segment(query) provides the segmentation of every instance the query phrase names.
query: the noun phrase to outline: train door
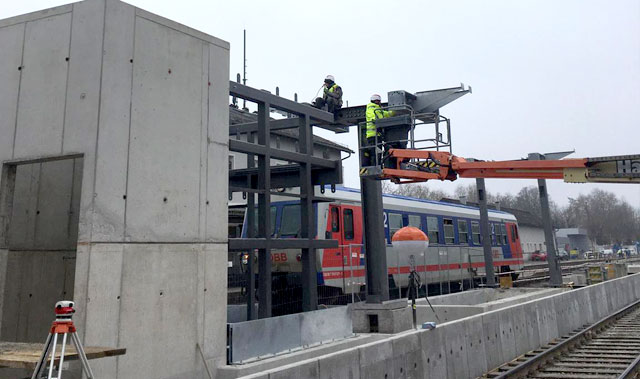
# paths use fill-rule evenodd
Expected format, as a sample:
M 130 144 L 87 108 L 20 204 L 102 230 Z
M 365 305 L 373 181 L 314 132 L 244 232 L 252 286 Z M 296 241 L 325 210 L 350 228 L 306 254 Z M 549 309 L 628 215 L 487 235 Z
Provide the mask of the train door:
M 329 214 L 325 238 L 330 239 L 334 239 L 338 241 L 339 248 L 335 249 L 325 249 L 322 268 L 325 285 L 335 287 L 341 287 L 344 293 L 350 292 L 348 288 L 352 281 L 348 280 L 358 272 L 362 250 L 362 221 L 361 208 L 357 206 L 338 204 L 331 204 L 329 207 Z
M 514 258 L 523 258 L 522 252 L 522 248 L 520 244 L 517 227 L 516 223 L 505 223 L 507 231 L 507 237 L 510 249 L 511 249 L 513 259 Z

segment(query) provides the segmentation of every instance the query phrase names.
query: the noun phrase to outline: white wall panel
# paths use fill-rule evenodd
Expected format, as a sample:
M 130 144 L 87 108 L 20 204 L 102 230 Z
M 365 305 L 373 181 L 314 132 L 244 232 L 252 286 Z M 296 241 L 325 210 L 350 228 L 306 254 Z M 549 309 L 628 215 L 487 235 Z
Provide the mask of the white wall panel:
M 61 152 L 68 63 L 66 59 L 69 53 L 71 21 L 71 12 L 26 23 L 22 77 L 20 88 L 15 149 L 14 158 L 59 154 Z
M 24 24 L 19 24 L 0 28 L 0 43 L 2 60 L 0 58 L 0 116 L 0 157 L 0 161 L 11 159 L 13 154 L 13 145 L 17 107 L 19 85 L 21 71 L 17 69 L 21 65 L 24 30 Z
M 132 68 L 135 8 L 124 3 L 108 0 L 106 4 L 106 12 L 100 112 L 100 124 L 96 168 L 94 208 L 92 237 L 93 241 L 122 241 L 124 234 L 124 221 L 128 155 L 131 102 Z
M 133 241 L 195 241 L 198 237 L 199 211 L 200 165 L 202 74 L 202 41 L 137 16 L 136 23 L 131 124 L 126 221 L 126 236 Z

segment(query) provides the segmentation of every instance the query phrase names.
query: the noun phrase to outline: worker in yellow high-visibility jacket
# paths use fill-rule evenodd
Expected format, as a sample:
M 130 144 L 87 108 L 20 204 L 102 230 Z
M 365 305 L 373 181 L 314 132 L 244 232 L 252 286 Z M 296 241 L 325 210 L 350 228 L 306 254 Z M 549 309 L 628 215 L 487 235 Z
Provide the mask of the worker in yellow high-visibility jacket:
M 365 135 L 363 141 L 363 146 L 367 146 L 370 148 L 363 149 L 362 167 L 376 165 L 375 154 L 376 138 L 379 145 L 382 141 L 383 135 L 377 128 L 374 120 L 394 116 L 394 111 L 381 110 L 381 96 L 378 94 L 373 94 L 370 99 L 370 103 L 367 104 L 365 116 L 366 118 L 366 124 Z M 378 159 L 378 163 L 380 163 L 380 159 Z
M 323 96 L 320 98 L 319 96 L 314 102 L 314 107 L 325 110 L 334 114 L 341 108 L 343 103 L 342 99 L 343 93 L 342 89 L 339 85 L 335 83 L 335 78 L 331 75 L 327 75 L 324 81 L 323 88 Z

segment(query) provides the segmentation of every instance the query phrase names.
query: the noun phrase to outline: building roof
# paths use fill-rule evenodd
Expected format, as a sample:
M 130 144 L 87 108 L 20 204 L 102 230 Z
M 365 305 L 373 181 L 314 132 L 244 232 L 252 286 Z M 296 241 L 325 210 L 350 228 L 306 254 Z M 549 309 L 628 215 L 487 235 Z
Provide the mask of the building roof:
M 539 228 L 543 228 L 542 220 L 536 215 L 528 211 L 514 208 L 505 207 L 501 206 L 500 210 L 513 214 L 516 218 L 519 225 L 523 226 L 527 226 Z M 447 198 L 443 198 L 439 201 L 460 204 L 462 202 L 458 199 Z M 467 201 L 466 204 L 472 206 L 477 207 L 480 205 L 475 202 L 471 202 Z M 487 205 L 489 209 L 497 209 L 495 205 L 488 203 Z
M 257 114 L 230 106 L 229 109 L 230 124 L 232 125 L 257 121 Z M 354 153 L 354 151 L 344 145 L 336 143 L 321 137 L 314 134 L 313 141 L 315 145 L 324 146 L 341 151 L 349 153 Z M 296 127 L 291 129 L 283 129 L 272 131 L 271 134 L 276 135 L 283 136 L 297 140 L 298 140 L 298 131 Z
M 567 237 L 580 235 L 587 236 L 587 230 L 582 228 L 561 228 L 563 229 L 558 229 L 556 232 L 556 236 L 559 237 Z

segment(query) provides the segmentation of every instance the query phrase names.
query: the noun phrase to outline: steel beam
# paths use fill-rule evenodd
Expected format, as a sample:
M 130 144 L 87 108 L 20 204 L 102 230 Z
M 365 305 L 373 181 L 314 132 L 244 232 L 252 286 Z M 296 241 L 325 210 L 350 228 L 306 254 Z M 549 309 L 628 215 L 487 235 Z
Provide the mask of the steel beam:
M 259 292 L 259 307 L 258 312 L 259 318 L 266 318 L 271 317 L 272 309 L 272 290 L 271 252 L 269 242 L 271 235 L 271 219 L 270 214 L 271 200 L 269 191 L 265 191 L 258 194 L 258 213 L 259 221 L 258 236 L 267 240 L 267 245 L 258 249 Z M 258 188 L 263 189 L 267 189 L 271 188 L 271 180 L 270 165 L 271 159 L 269 119 L 269 103 L 258 103 L 258 117 L 259 129 L 257 134 L 258 140 L 258 144 L 264 148 L 264 153 L 258 156 Z
M 547 189 L 545 179 L 539 179 L 538 182 L 539 196 L 540 200 L 543 225 L 545 236 L 545 242 L 547 249 L 547 260 L 549 267 L 550 285 L 556 287 L 562 287 L 562 272 L 557 258 L 553 228 L 550 211 Z
M 342 163 L 341 161 L 337 161 L 315 157 L 314 156 L 277 149 L 258 144 L 231 139 L 229 141 L 229 150 L 231 151 L 249 154 L 254 154 L 259 156 L 263 156 L 268 153 L 271 158 L 294 162 L 303 163 L 309 162 L 314 166 L 329 168 L 335 168 Z
M 314 214 L 312 198 L 314 194 L 313 180 L 312 175 L 312 167 L 310 163 L 301 163 L 299 169 L 300 194 L 303 196 L 300 201 L 301 229 L 301 237 L 304 239 L 312 239 L 314 236 L 313 225 L 314 227 Z M 303 288 L 302 305 L 303 311 L 309 311 L 316 310 L 318 297 L 317 292 L 317 272 L 315 252 L 315 248 L 310 246 L 301 249 L 302 277 L 302 290 Z M 299 141 L 300 153 L 309 155 L 313 155 L 313 136 L 309 118 L 306 116 L 299 117 Z
M 484 255 L 486 286 L 492 288 L 496 286 L 495 274 L 494 270 L 492 250 L 491 241 L 491 237 L 489 229 L 489 221 L 487 204 L 485 183 L 484 178 L 476 178 L 476 185 L 479 203 L 480 215 L 480 226 L 482 239 L 482 243 Z
M 271 189 L 294 187 L 298 187 L 300 182 L 300 170 L 302 166 L 297 164 L 290 165 L 279 165 L 271 167 Z M 257 180 L 258 172 L 256 168 L 249 168 L 245 169 L 229 170 L 229 183 L 230 187 L 240 189 L 235 192 L 240 192 L 257 188 Z M 313 185 L 338 184 L 343 182 L 342 171 L 342 165 L 338 164 L 335 168 L 329 169 L 326 168 L 312 167 L 311 176 Z
M 313 239 L 280 238 L 272 238 L 268 239 L 264 238 L 230 238 L 228 241 L 228 249 L 231 251 L 241 251 L 251 249 L 263 249 L 267 248 L 272 249 L 295 249 L 312 248 L 316 249 L 337 248 L 338 244 L 337 240 Z
M 254 257 L 255 252 L 253 248 L 248 249 L 247 274 L 247 320 L 254 320 L 258 318 L 254 306 L 256 286 L 255 279 Z M 255 237 L 255 230 L 254 225 L 256 225 L 255 214 L 255 195 L 252 193 L 247 193 L 247 229 L 246 236 L 251 239 Z M 248 153 L 247 158 L 247 167 L 250 169 L 254 167 L 255 163 L 254 155 Z M 252 134 L 248 134 L 248 141 L 252 143 L 254 138 Z M 252 185 L 248 181 L 246 185 Z M 249 181 L 251 179 L 247 177 L 246 180 Z
M 360 181 L 361 185 L 361 198 L 362 202 L 365 243 L 365 248 L 367 303 L 380 303 L 389 299 L 389 293 L 384 226 L 381 182 L 374 179 L 361 177 Z
M 310 105 L 296 102 L 270 93 L 263 90 L 260 90 L 231 81 L 229 83 L 229 91 L 231 96 L 236 96 L 243 99 L 258 103 L 268 103 L 273 108 L 300 116 L 307 114 L 312 122 L 316 121 L 323 124 L 318 126 L 328 130 L 339 132 L 344 131 L 342 126 L 332 125 L 334 121 L 334 114 L 315 108 Z
M 270 125 L 271 132 L 272 131 L 297 128 L 300 122 L 298 116 L 293 118 L 288 118 L 275 120 L 271 120 Z M 229 135 L 237 135 L 235 134 L 258 132 L 258 122 L 249 122 L 251 123 L 246 123 L 231 125 L 229 127 Z

